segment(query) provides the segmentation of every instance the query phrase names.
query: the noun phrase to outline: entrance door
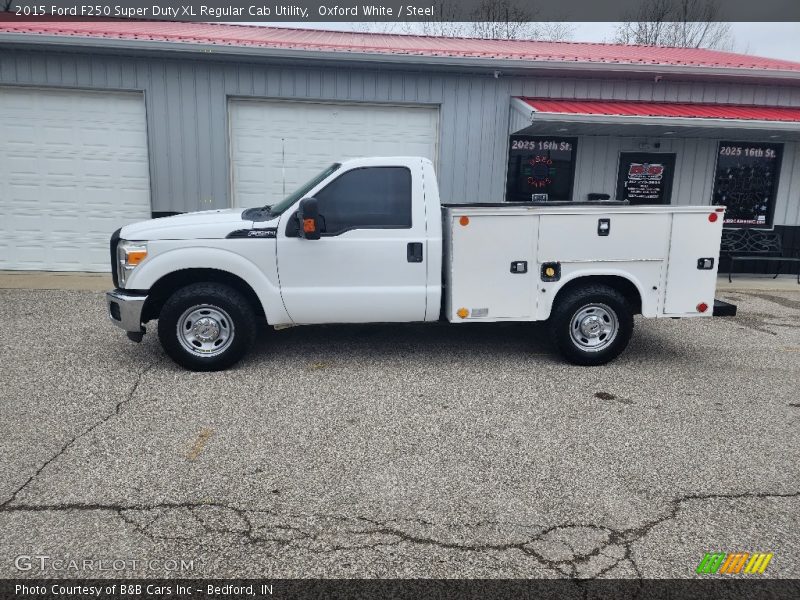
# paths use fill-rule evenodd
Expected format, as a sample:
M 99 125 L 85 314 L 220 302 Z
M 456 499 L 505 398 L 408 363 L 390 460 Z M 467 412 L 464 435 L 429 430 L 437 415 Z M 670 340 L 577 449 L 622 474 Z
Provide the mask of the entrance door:
M 675 153 L 667 153 L 621 152 L 620 156 L 617 189 L 617 199 L 629 201 L 632 205 L 651 204 L 670 204 L 672 184 L 675 167 Z
M 278 238 L 278 267 L 282 297 L 287 311 L 293 321 L 297 324 L 425 321 L 427 289 L 427 261 L 425 212 L 421 179 L 412 177 L 410 168 L 415 162 L 409 158 L 403 166 L 383 166 L 355 168 L 343 173 L 314 195 L 318 201 L 322 235 L 317 241 L 298 238 L 294 210 L 285 212 L 280 222 Z M 420 200 L 412 204 L 412 197 Z

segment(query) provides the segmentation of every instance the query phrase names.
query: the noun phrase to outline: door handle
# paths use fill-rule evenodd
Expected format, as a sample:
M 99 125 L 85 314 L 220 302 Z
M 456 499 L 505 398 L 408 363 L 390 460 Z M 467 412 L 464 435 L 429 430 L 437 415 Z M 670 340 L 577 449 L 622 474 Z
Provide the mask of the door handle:
M 423 244 L 420 242 L 413 242 L 407 244 L 407 261 L 411 263 L 419 263 L 423 262 Z

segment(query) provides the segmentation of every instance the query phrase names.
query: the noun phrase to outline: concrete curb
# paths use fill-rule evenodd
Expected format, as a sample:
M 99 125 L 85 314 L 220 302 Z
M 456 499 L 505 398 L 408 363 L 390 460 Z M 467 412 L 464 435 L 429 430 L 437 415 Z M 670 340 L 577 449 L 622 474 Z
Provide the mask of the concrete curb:
M 795 275 L 781 276 L 774 280 L 771 276 L 758 276 L 746 275 L 741 277 L 734 276 L 731 283 L 728 282 L 727 276 L 720 276 L 717 281 L 717 293 L 732 291 L 769 291 L 800 292 L 800 286 Z
M 44 289 L 90 291 L 104 291 L 114 288 L 111 275 L 107 273 L 61 272 L 19 271 L 0 271 L 0 289 Z

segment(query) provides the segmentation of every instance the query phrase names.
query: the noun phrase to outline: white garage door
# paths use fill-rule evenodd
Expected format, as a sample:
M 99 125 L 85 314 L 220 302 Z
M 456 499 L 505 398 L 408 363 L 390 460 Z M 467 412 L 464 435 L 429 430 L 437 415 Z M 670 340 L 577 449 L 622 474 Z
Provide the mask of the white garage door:
M 0 251 L 0 269 L 17 269 L 71 271 L 109 271 L 108 241 L 113 231 L 124 224 L 150 218 L 149 175 L 145 109 L 142 95 L 133 93 L 101 93 L 0 87 Z
M 365 156 L 423 156 L 435 161 L 437 149 L 438 109 L 434 107 L 371 105 L 354 103 L 344 104 L 274 101 L 232 100 L 229 105 L 233 196 L 236 206 L 256 206 L 275 203 L 333 162 Z

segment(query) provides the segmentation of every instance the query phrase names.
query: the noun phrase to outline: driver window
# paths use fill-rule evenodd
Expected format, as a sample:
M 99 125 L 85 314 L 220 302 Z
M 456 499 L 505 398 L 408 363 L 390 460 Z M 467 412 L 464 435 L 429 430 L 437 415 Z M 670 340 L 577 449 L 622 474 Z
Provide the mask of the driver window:
M 411 173 L 407 167 L 366 167 L 352 170 L 344 173 L 315 195 L 319 203 L 319 212 L 323 219 L 323 234 L 336 235 L 352 229 L 381 229 L 410 228 L 412 224 L 411 214 L 412 210 Z

